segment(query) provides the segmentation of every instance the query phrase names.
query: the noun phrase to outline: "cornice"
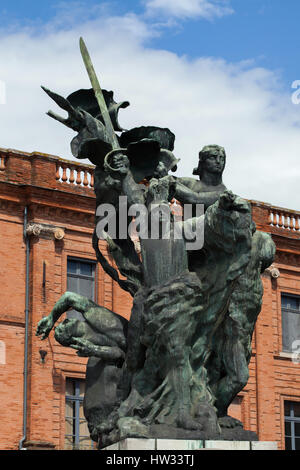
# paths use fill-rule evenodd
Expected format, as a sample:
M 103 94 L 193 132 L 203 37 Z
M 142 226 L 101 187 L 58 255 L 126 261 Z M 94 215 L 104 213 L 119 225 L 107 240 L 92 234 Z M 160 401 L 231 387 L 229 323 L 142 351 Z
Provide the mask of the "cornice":
M 32 213 L 33 218 L 48 219 L 55 222 L 60 221 L 64 222 L 64 224 L 79 225 L 80 223 L 84 223 L 93 226 L 95 221 L 95 216 L 94 212 L 85 211 L 81 208 L 69 208 L 36 203 L 30 205 Z
M 19 200 L 15 200 L 8 198 L 4 198 L 0 197 L 0 210 L 8 212 L 15 212 L 16 210 L 21 208 L 20 202 Z
M 63 205 L 63 197 L 60 205 L 55 204 L 55 202 L 49 198 L 36 199 L 32 194 L 17 194 L 17 198 L 13 196 L 12 191 L 10 194 L 0 193 L 0 210 L 10 213 L 16 213 L 16 211 L 23 211 L 25 206 L 29 206 L 33 217 L 37 217 L 43 219 L 47 218 L 55 223 L 57 219 L 60 221 L 66 219 L 72 223 L 72 219 L 76 218 L 76 224 L 81 223 L 94 224 L 95 207 L 94 198 L 89 198 L 88 204 L 78 204 L 78 200 L 75 195 L 75 201 L 68 197 L 68 203 L 73 201 L 74 205 L 70 204 Z M 91 200 L 93 203 L 89 204 Z
M 300 269 L 300 253 L 291 252 L 282 250 L 277 250 L 275 259 L 277 264 L 285 265 L 289 266 L 293 266 Z
M 60 183 L 57 185 L 60 187 L 50 188 L 52 187 L 41 186 L 29 183 L 29 184 L 12 182 L 10 181 L 0 180 L 0 195 L 4 198 L 11 194 L 18 194 L 22 201 L 26 199 L 28 200 L 36 198 L 39 199 L 45 199 L 49 198 L 49 193 L 51 193 L 51 198 L 54 195 L 62 200 L 71 201 L 69 200 L 84 201 L 95 201 L 96 197 L 93 189 L 89 187 L 78 187 Z

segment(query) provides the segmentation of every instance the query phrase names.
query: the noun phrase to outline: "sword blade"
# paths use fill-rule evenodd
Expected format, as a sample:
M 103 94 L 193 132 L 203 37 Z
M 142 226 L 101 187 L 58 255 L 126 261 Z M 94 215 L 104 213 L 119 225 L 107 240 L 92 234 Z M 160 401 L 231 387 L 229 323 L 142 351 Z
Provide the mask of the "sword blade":
M 116 134 L 114 130 L 102 91 L 101 87 L 99 82 L 95 71 L 88 51 L 83 38 L 80 38 L 80 49 L 83 60 L 97 101 L 102 115 L 107 133 L 113 149 L 119 149 L 120 147 Z

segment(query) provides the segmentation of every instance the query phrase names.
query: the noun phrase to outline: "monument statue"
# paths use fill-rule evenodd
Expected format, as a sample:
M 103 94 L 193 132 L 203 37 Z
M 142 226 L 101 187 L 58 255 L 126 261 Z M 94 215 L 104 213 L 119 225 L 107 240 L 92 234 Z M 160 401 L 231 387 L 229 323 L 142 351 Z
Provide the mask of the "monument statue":
M 217 201 L 219 196 L 226 190 L 226 188 L 222 180 L 222 175 L 225 167 L 226 159 L 226 154 L 224 148 L 217 145 L 207 145 L 199 153 L 199 158 L 198 167 L 194 169 L 193 174 L 195 175 L 199 175 L 199 180 L 187 177 L 177 179 L 176 190 L 175 196 L 181 203 L 199 204 L 203 204 L 206 210 L 211 205 Z
M 276 247 L 268 234 L 256 231 L 249 203 L 225 188 L 222 179 L 226 158 L 224 147 L 209 145 L 200 150 L 198 167 L 193 171 L 200 179 L 175 177 L 169 171 L 176 171 L 179 161 L 173 153 L 175 136 L 170 130 L 152 126 L 123 130 L 118 121 L 118 110 L 129 105 L 128 101 L 115 103 L 113 93 L 101 89 L 84 43 L 81 38 L 81 51 L 93 88 L 74 92 L 66 99 L 45 88 L 47 93 L 69 116 L 65 119 L 49 110 L 49 116 L 78 132 L 70 145 L 75 158 L 88 158 L 95 166 L 96 215 L 93 243 L 97 259 L 103 268 L 121 287 L 132 295 L 133 303 L 130 321 L 76 293 L 66 292 L 58 301 L 50 314 L 39 322 L 36 334 L 45 339 L 63 313 L 72 308 L 82 313 L 84 320 L 66 319 L 55 328 L 55 338 L 60 344 L 76 349 L 78 355 L 88 357 L 84 410 L 92 438 L 102 448 L 127 437 L 158 438 L 256 440 L 254 433 L 244 430 L 241 423 L 228 415 L 228 406 L 248 382 L 248 366 L 251 355 L 251 341 L 257 317 L 260 312 L 263 292 L 261 273 L 273 262 Z M 105 241 L 117 268 L 113 267 L 101 251 L 99 238 Z M 179 220 L 172 210 L 174 199 L 183 205 L 183 218 Z M 103 209 L 108 205 L 114 209 L 114 231 Z M 134 227 L 141 247 L 138 251 L 128 227 Z M 121 218 L 125 224 L 125 236 L 120 236 Z M 130 209 L 125 211 L 124 200 Z

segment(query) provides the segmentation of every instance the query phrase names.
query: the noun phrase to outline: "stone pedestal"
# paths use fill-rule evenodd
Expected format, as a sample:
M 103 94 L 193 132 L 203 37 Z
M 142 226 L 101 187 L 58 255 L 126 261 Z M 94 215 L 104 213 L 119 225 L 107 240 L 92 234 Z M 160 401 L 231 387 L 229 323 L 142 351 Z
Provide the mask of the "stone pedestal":
M 148 439 L 128 438 L 103 449 L 101 450 L 114 451 L 135 451 L 146 450 L 167 451 L 188 450 L 192 451 L 197 450 L 277 450 L 277 442 L 244 441 L 233 441 L 211 440 L 187 440 L 165 439 Z

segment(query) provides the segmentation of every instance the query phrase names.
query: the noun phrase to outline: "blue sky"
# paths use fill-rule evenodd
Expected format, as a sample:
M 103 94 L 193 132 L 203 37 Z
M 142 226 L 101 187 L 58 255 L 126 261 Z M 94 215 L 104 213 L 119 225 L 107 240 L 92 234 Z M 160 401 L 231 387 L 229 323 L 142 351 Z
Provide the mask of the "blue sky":
M 29 152 L 38 151 L 71 159 L 70 142 L 75 133 L 46 116 L 48 109 L 58 112 L 57 108 L 41 90 L 41 84 L 65 96 L 77 89 L 90 87 L 79 52 L 78 40 L 81 35 L 85 38 L 103 87 L 114 90 L 117 101 L 129 100 L 132 106 L 120 112 L 120 123 L 126 128 L 142 125 L 154 125 L 170 128 L 176 135 L 175 154 L 180 160 L 177 175 L 190 175 L 196 164 L 199 149 L 208 144 L 219 144 L 225 147 L 228 156 L 224 178 L 226 186 L 241 196 L 293 209 L 300 209 L 299 179 L 300 175 L 300 106 L 292 103 L 292 82 L 300 79 L 300 65 L 297 60 L 300 43 L 300 3 L 296 0 L 124 0 L 100 1 L 92 0 L 68 1 L 0 0 L 0 94 L 4 83 L 6 91 L 5 103 L 0 95 L 0 147 L 17 149 Z
M 300 77 L 300 65 L 296 55 L 300 45 L 300 32 L 299 28 L 300 10 L 300 3 L 296 0 L 232 0 L 227 2 L 233 10 L 232 14 L 228 14 L 221 18 L 212 18 L 208 21 L 202 17 L 176 18 L 176 23 L 173 27 L 165 28 L 164 32 L 151 40 L 151 48 L 164 49 L 192 58 L 202 56 L 220 57 L 230 62 L 237 62 L 245 60 L 253 60 L 257 65 L 277 70 L 280 73 L 285 86 L 289 87 L 294 80 Z M 61 8 L 68 10 L 68 4 L 72 12 L 74 3 L 85 4 L 87 10 L 102 3 L 106 5 L 109 13 L 121 15 L 130 12 L 141 15 L 145 13 L 145 4 L 140 0 L 112 0 L 104 3 L 98 0 L 86 0 L 82 2 L 64 2 L 28 0 L 1 0 L 1 16 L 4 24 L 12 24 L 18 21 L 21 25 L 37 23 L 43 24 L 58 15 Z M 158 11 L 155 21 L 160 20 Z M 154 20 L 152 16 L 148 21 Z

